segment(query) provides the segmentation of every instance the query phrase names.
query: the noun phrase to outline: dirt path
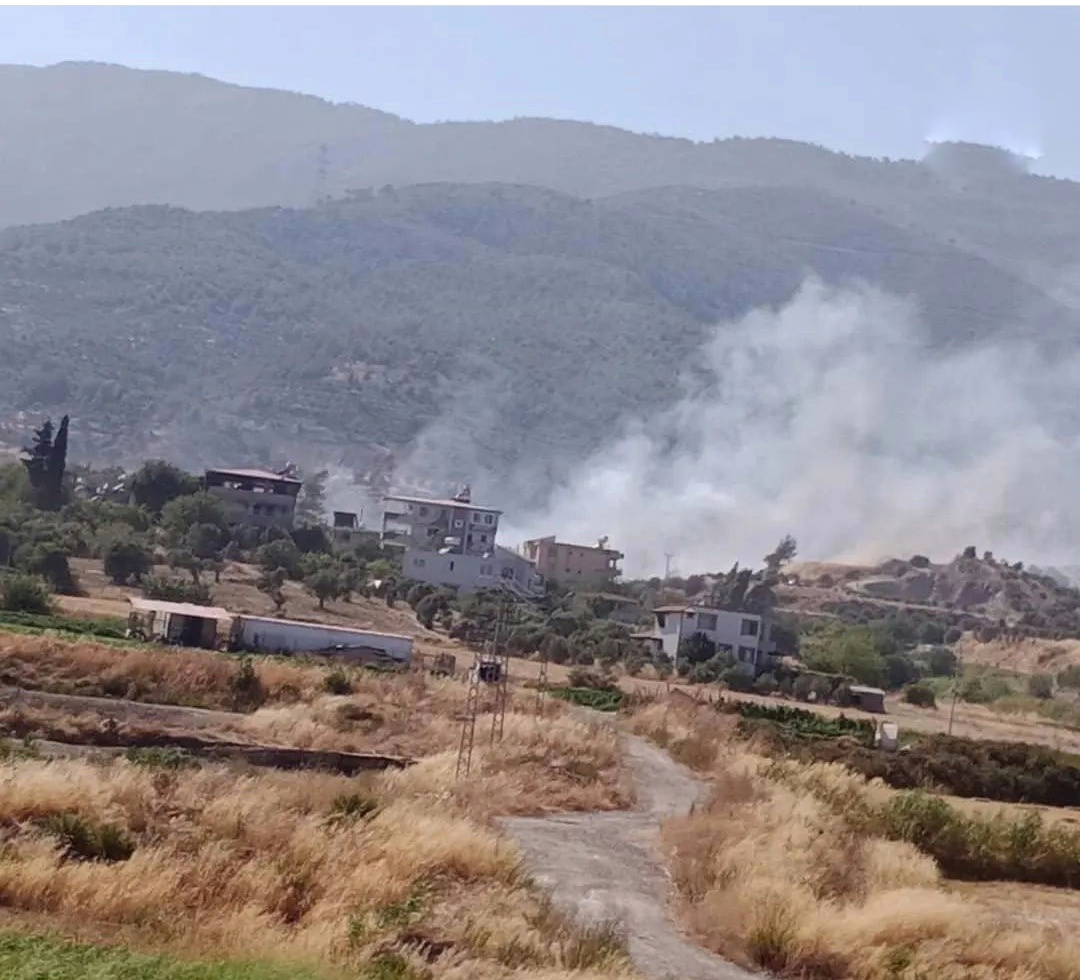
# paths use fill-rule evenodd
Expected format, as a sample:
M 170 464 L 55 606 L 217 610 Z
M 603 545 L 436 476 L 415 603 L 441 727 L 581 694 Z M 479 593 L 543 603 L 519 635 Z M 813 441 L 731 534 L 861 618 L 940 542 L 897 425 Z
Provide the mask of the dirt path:
M 584 922 L 616 919 L 626 927 L 634 967 L 651 980 L 747 980 L 752 974 L 700 948 L 682 935 L 668 911 L 669 883 L 658 848 L 658 828 L 662 819 L 687 812 L 704 794 L 707 788 L 657 747 L 639 738 L 626 736 L 626 750 L 638 793 L 638 807 L 632 811 L 562 815 L 544 818 L 508 818 L 501 823 L 518 844 L 537 883 L 551 891 L 554 901 Z

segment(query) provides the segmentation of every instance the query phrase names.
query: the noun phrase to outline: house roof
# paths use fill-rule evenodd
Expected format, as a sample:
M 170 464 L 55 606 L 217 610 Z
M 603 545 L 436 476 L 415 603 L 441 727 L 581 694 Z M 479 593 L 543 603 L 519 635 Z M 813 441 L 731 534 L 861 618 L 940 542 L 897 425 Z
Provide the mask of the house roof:
M 207 469 L 206 473 L 214 473 L 250 479 L 265 480 L 302 485 L 302 481 L 270 471 L 256 468 L 224 468 L 216 467 Z
M 129 602 L 135 610 L 146 612 L 160 612 L 192 618 L 211 619 L 222 621 L 230 621 L 235 617 L 224 608 L 187 603 L 181 603 L 137 597 L 129 597 Z
M 854 694 L 866 694 L 884 697 L 886 693 L 883 689 L 860 685 L 850 685 L 849 690 Z
M 750 618 L 760 618 L 760 615 L 757 613 L 695 605 L 667 605 L 665 606 L 655 607 L 652 611 L 655 613 L 676 613 L 695 614 L 700 613 L 713 614 L 725 612 L 734 613 Z
M 432 498 L 393 494 L 384 495 L 384 501 L 398 501 L 425 505 L 442 506 L 463 509 L 469 509 L 477 511 L 498 514 L 503 512 L 499 509 L 493 508 L 449 498 Z

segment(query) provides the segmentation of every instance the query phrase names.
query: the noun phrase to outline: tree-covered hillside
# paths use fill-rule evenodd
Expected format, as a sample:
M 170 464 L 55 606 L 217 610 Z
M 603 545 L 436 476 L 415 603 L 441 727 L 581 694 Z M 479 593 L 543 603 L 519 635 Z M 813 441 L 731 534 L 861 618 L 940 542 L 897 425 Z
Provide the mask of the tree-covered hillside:
M 0 231 L 0 333 L 7 355 L 0 364 L 0 411 L 12 441 L 22 413 L 70 411 L 91 451 L 122 459 L 160 452 L 194 465 L 214 459 L 267 459 L 274 453 L 302 454 L 315 449 L 359 465 L 371 446 L 401 447 L 435 420 L 446 420 L 447 453 L 482 452 L 489 468 L 527 457 L 539 466 L 597 447 L 628 412 L 640 415 L 669 402 L 712 325 L 764 304 L 783 303 L 811 271 L 833 283 L 865 279 L 920 304 L 930 344 L 964 343 L 1054 314 L 1052 303 L 1018 277 L 926 234 L 902 229 L 860 206 L 817 191 L 659 189 L 590 201 L 528 186 L 440 184 L 362 193 L 312 209 L 195 213 L 165 206 L 112 209 L 62 223 Z

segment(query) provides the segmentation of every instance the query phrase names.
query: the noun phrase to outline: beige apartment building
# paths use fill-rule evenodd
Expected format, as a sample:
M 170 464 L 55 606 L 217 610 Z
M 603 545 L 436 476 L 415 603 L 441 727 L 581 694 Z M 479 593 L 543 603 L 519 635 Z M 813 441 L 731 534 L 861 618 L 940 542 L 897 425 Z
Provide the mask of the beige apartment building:
M 607 538 L 601 538 L 596 546 L 589 546 L 559 542 L 553 536 L 530 540 L 522 544 L 522 554 L 536 564 L 537 571 L 547 579 L 554 579 L 562 585 L 572 586 L 576 585 L 599 588 L 608 585 L 622 573 L 617 563 L 624 557 L 621 552 L 607 547 Z

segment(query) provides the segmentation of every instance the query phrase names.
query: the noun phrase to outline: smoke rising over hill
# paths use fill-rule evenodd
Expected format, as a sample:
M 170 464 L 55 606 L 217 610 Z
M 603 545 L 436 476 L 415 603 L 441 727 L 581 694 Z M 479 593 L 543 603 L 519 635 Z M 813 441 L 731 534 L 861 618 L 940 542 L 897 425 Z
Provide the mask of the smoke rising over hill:
M 943 556 L 973 543 L 1003 555 L 1059 564 L 1073 559 L 1080 529 L 1073 498 L 1078 474 L 1076 429 L 1065 424 L 1076 406 L 1076 358 L 1052 360 L 1024 342 L 1006 342 L 943 353 L 926 348 L 913 307 L 872 287 L 835 290 L 812 278 L 782 308 L 757 310 L 736 322 L 719 325 L 683 376 L 683 397 L 655 418 L 632 420 L 618 440 L 572 471 L 544 508 L 521 523 L 520 536 L 549 533 L 584 543 L 604 533 L 627 553 L 626 574 L 657 575 L 670 551 L 683 571 L 718 569 L 734 561 L 757 562 L 785 531 L 797 535 L 802 555 L 819 559 L 869 560 L 918 550 Z

